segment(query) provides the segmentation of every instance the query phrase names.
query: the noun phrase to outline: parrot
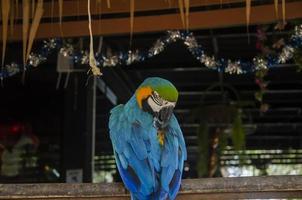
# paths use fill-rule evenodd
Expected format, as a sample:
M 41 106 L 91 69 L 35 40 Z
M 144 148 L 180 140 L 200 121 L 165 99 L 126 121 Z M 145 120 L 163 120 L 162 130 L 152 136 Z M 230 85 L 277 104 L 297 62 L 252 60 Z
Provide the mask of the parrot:
M 178 92 L 175 86 L 168 80 L 158 77 L 149 77 L 142 82 L 136 90 L 134 94 L 125 105 L 121 104 L 116 106 L 110 111 L 109 124 L 109 132 L 118 171 L 125 186 L 130 192 L 131 200 L 171 200 L 175 199 L 180 188 L 184 163 L 187 158 L 187 152 L 184 138 L 179 124 L 177 119 L 173 113 L 173 111 L 178 99 Z

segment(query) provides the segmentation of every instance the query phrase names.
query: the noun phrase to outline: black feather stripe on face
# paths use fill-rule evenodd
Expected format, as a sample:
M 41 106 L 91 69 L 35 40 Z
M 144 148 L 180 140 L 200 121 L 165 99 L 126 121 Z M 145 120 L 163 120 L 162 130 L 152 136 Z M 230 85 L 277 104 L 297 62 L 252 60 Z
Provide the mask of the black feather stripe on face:
M 148 103 L 148 98 L 147 98 L 143 100 L 142 101 L 142 105 L 143 111 L 147 112 L 153 115 L 154 113 L 151 107 Z
M 157 105 L 162 106 L 163 103 L 161 98 L 160 97 L 157 92 L 153 91 L 151 97 L 150 95 L 151 98 Z

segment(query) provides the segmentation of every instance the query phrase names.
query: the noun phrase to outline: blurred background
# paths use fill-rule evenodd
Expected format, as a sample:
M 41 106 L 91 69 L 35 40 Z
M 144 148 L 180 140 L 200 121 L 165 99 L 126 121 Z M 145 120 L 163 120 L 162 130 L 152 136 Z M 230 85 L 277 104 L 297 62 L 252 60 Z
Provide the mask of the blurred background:
M 70 62 L 70 58 L 62 58 L 63 51 L 50 53 L 47 60 L 37 67 L 28 69 L 22 84 L 22 73 L 5 78 L 0 89 L 0 149 L 1 163 L 0 183 L 76 182 L 110 182 L 121 181 L 116 168 L 108 131 L 108 120 L 111 108 L 121 103 L 126 103 L 140 83 L 147 77 L 157 76 L 170 80 L 179 90 L 179 100 L 174 111 L 180 123 L 185 139 L 188 151 L 188 158 L 184 170 L 183 178 L 257 176 L 272 175 L 302 175 L 302 84 L 301 61 L 301 54 L 285 64 L 279 64 L 266 71 L 255 73 L 229 74 L 210 69 L 201 64 L 188 50 L 183 41 L 178 40 L 167 45 L 161 53 L 143 61 L 114 67 L 102 68 L 103 76 L 97 78 L 87 75 L 87 65 Z M 204 28 L 191 30 L 198 43 L 202 45 L 209 55 L 231 59 L 251 60 L 256 56 L 276 53 L 283 47 L 293 32 L 294 25 L 299 24 L 299 20 L 289 21 L 285 24 L 278 22 L 250 25 L 248 31 L 246 25 L 232 25 L 225 27 Z M 109 59 L 114 59 L 115 52 L 129 52 L 129 34 L 119 34 L 111 36 L 95 37 L 94 44 Z M 132 38 L 131 49 L 148 50 L 158 39 L 166 36 L 166 31 L 152 31 L 154 32 L 135 33 Z M 22 61 L 22 41 L 12 41 L 7 45 L 6 61 Z M 205 10 L 220 10 L 245 7 L 244 2 L 202 6 L 195 8 L 197 12 Z M 89 36 L 64 38 L 64 44 L 70 44 L 81 50 L 89 48 Z M 33 50 L 38 50 L 43 43 L 43 39 L 37 39 L 33 46 Z M 176 13 L 178 9 L 166 9 L 163 13 Z M 104 14 L 104 18 L 114 18 L 120 15 Z M 273 5 L 271 1 L 261 1 L 263 5 Z M 145 10 L 137 15 L 152 15 Z M 69 20 L 81 20 L 75 16 Z

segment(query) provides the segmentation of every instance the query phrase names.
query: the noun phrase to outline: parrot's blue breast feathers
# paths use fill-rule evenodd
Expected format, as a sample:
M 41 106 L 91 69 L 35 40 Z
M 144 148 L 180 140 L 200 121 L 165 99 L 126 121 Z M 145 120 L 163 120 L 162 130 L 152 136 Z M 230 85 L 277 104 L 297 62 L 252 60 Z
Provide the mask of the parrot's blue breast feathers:
M 187 154 L 184 139 L 176 118 L 173 114 L 165 133 L 165 142 L 163 146 L 160 145 L 157 138 L 157 131 L 153 126 L 153 119 L 151 115 L 140 110 L 134 97 L 132 97 L 126 105 L 119 105 L 112 109 L 109 122 L 110 136 L 112 143 L 117 166 L 125 186 L 130 190 L 132 199 L 144 200 L 151 199 L 175 199 L 180 186 L 184 161 L 187 157 Z

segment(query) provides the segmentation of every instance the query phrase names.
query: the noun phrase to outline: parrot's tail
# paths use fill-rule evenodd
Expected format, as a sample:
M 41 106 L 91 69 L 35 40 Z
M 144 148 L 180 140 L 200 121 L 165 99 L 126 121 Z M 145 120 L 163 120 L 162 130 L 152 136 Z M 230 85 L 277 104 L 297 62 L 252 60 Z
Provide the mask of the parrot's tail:
M 131 193 L 131 200 L 151 200 L 152 199 L 149 195 L 147 196 L 143 195 L 140 193 Z

